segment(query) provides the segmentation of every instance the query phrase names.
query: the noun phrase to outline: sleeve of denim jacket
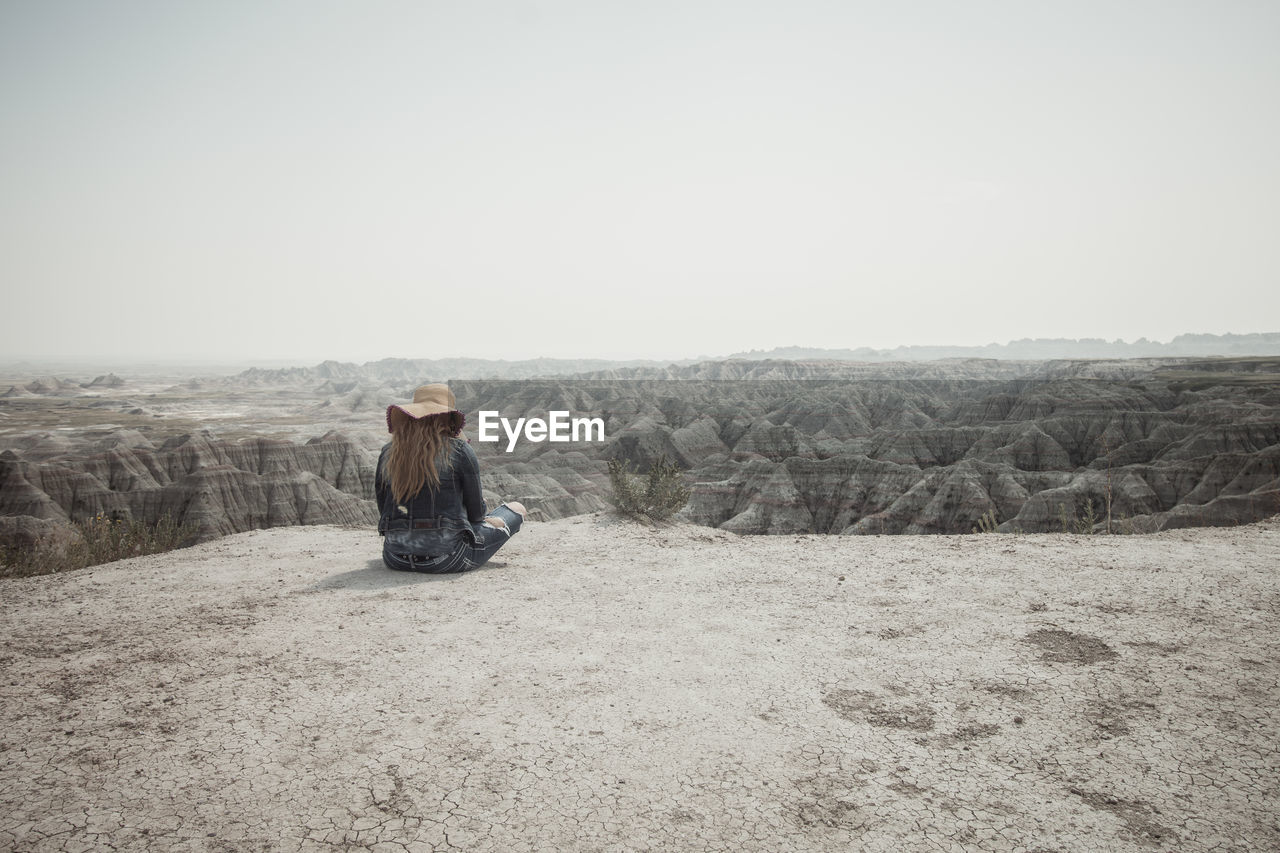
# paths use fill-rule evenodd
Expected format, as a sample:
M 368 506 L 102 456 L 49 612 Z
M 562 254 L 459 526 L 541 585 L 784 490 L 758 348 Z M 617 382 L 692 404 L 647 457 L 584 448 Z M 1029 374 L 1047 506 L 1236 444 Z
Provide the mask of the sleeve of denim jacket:
M 487 511 L 481 490 L 478 460 L 472 448 L 464 441 L 459 440 L 460 451 L 457 455 L 456 464 L 456 474 L 460 485 L 463 504 L 470 522 L 479 524 L 486 517 Z

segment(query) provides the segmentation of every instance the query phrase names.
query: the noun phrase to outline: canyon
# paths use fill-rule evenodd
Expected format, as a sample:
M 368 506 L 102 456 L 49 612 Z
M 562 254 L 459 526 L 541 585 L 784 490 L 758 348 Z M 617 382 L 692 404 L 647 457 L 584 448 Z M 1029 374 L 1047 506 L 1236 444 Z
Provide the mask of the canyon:
M 1241 525 L 1280 512 L 1280 357 L 1168 358 L 1020 361 L 970 358 L 906 362 L 726 359 L 683 364 L 489 363 L 490 377 L 473 364 L 456 378 L 457 361 L 386 359 L 361 365 L 327 362 L 309 368 L 253 369 L 232 375 L 173 378 L 104 374 L 87 377 L 5 375 L 0 403 L 0 540 L 19 547 L 65 534 L 72 521 L 98 515 L 155 520 L 166 514 L 194 527 L 200 540 L 266 527 L 327 523 L 360 526 L 373 524 L 372 478 L 379 447 L 387 440 L 382 411 L 426 382 L 448 380 L 469 420 L 465 433 L 480 458 L 487 501 L 522 500 L 541 521 L 597 511 L 609 507 L 608 461 L 619 458 L 640 472 L 662 456 L 682 467 L 692 494 L 681 520 L 743 534 L 914 534 L 1080 532 L 1139 533 L 1175 527 Z M 604 423 L 604 441 L 488 443 L 475 440 L 479 411 L 497 412 L 513 421 L 559 411 Z M 567 365 L 577 373 L 537 376 Z

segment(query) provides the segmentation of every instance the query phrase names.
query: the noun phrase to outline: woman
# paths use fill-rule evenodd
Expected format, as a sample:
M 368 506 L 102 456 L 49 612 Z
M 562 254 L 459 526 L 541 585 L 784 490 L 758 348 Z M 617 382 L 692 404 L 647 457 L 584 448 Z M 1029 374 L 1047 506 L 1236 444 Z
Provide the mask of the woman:
M 388 406 L 386 420 L 392 440 L 382 448 L 375 477 L 375 492 L 380 515 L 379 532 L 384 535 L 383 560 L 392 569 L 435 573 L 467 571 L 483 564 L 520 529 L 527 510 L 517 501 L 501 505 L 488 516 L 481 491 L 477 456 L 460 434 L 465 420 L 446 384 L 433 384 L 417 388 L 412 403 Z

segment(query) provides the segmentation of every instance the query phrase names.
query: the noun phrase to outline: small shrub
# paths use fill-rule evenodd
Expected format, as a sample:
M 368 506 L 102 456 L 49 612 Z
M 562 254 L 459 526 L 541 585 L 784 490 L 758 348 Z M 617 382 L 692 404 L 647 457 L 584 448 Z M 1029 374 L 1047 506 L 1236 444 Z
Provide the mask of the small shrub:
M 1086 501 L 1083 509 L 1074 515 L 1070 515 L 1065 505 L 1059 505 L 1059 519 L 1063 533 L 1092 534 L 1099 519 L 1098 514 L 1098 509 L 1091 498 Z
M 975 534 L 982 533 L 991 533 L 996 532 L 998 524 L 996 510 L 993 508 L 984 513 L 979 519 L 977 525 L 972 528 L 971 532 Z
M 136 556 L 166 552 L 193 544 L 197 531 L 193 525 L 179 524 L 167 513 L 153 524 L 130 518 L 110 518 L 100 515 L 73 524 L 81 537 L 67 546 L 58 546 L 48 540 L 43 540 L 28 548 L 0 548 L 0 576 L 15 577 L 60 573 Z
M 636 477 L 630 471 L 628 464 L 615 458 L 607 464 L 612 488 L 611 500 L 620 513 L 631 517 L 646 520 L 667 520 L 687 504 L 690 494 L 689 489 L 684 485 L 680 468 L 674 463 L 661 456 L 652 466 L 645 477 Z

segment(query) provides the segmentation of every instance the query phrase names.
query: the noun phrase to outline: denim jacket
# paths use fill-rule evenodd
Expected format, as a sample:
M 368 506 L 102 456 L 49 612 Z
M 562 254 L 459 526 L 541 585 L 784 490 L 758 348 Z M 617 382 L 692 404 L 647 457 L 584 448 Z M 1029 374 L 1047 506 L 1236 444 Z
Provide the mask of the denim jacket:
M 385 547 L 396 553 L 427 557 L 451 553 L 464 538 L 476 546 L 484 545 L 482 522 L 487 512 L 481 491 L 478 459 L 466 440 L 454 438 L 447 466 L 439 468 L 440 484 L 435 490 L 425 485 L 418 493 L 403 504 L 397 504 L 392 494 L 389 477 L 384 475 L 386 460 L 391 447 L 390 442 L 382 448 L 375 476 L 375 493 L 380 515 L 378 531 L 385 536 Z

